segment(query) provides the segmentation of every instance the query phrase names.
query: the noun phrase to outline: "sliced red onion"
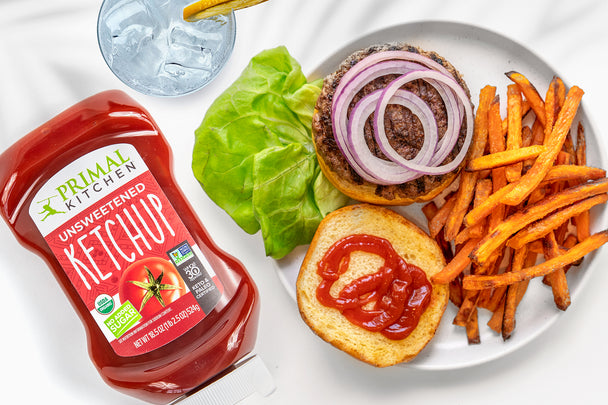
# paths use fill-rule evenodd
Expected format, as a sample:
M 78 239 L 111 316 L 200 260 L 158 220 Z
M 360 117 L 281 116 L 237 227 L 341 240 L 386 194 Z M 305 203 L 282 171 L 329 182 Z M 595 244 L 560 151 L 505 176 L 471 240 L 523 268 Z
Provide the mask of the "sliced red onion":
M 446 121 L 447 125 L 445 133 L 440 141 L 434 157 L 431 163 L 433 165 L 437 165 L 443 162 L 455 146 L 458 139 L 458 137 L 452 138 L 444 135 L 454 131 L 459 133 L 462 123 L 464 112 L 462 107 L 449 87 L 446 91 L 446 87 L 443 83 L 438 84 L 436 80 L 428 80 L 429 83 L 435 87 L 443 101 L 446 109 L 447 117 Z
M 352 159 L 346 140 L 347 133 L 348 113 L 348 108 L 354 97 L 366 84 L 375 79 L 390 74 L 403 74 L 416 69 L 423 68 L 423 66 L 405 61 L 384 61 L 361 71 L 357 74 L 352 75 L 352 80 L 345 81 L 344 78 L 354 69 L 359 65 L 356 65 L 347 72 L 340 82 L 334 93 L 334 100 L 332 106 L 332 127 L 335 139 L 343 155 Z
M 387 161 L 374 155 L 367 146 L 364 135 L 364 127 L 367 119 L 374 111 L 383 91 L 378 89 L 362 98 L 353 108 L 349 122 L 347 142 L 353 157 L 353 161 L 348 161 L 362 178 L 380 184 L 399 184 L 419 178 L 421 174 L 402 167 L 391 161 Z M 411 161 L 425 165 L 430 163 L 437 145 L 438 131 L 435 119 L 429 106 L 415 94 L 399 89 L 388 102 L 392 104 L 399 104 L 411 110 L 420 120 L 424 131 L 427 135 L 421 148 Z
M 427 69 L 422 65 L 402 60 L 389 60 L 380 62 L 361 71 L 353 77 L 350 82 L 345 82 L 343 78 L 334 94 L 334 102 L 332 106 L 333 128 L 334 136 L 338 146 L 342 153 L 350 161 L 354 160 L 346 141 L 348 117 L 347 116 L 348 107 L 351 103 L 354 97 L 366 84 L 375 79 L 390 74 L 397 74 L 401 75 L 416 70 Z M 437 89 L 441 96 L 446 98 L 450 102 L 455 102 L 454 98 L 449 87 L 440 82 L 432 81 L 428 81 Z M 442 161 L 453 148 L 454 144 L 447 144 L 442 140 L 440 145 L 439 156 L 444 156 L 438 163 Z M 449 128 L 456 126 L 454 113 L 448 109 L 447 123 Z M 352 167 L 357 171 L 357 167 Z
M 473 128 L 472 122 L 473 112 L 467 95 L 457 82 L 452 78 L 435 71 L 414 71 L 401 76 L 394 80 L 385 88 L 376 108 L 374 122 L 374 134 L 381 150 L 388 158 L 402 166 L 423 174 L 438 175 L 448 173 L 456 169 L 460 164 L 466 155 L 471 141 Z M 467 120 L 467 131 L 463 145 L 455 159 L 446 165 L 436 166 L 421 165 L 406 159 L 399 155 L 390 145 L 386 136 L 383 117 L 387 106 L 391 97 L 398 91 L 400 87 L 409 82 L 418 79 L 426 80 L 431 79 L 441 82 L 449 86 L 464 107 Z M 446 143 L 451 143 L 454 138 L 458 138 L 460 128 L 456 128 L 446 132 L 444 136 Z
M 405 61 L 417 63 L 427 67 L 427 68 L 438 71 L 446 75 L 451 77 L 450 72 L 443 66 L 437 62 L 427 57 L 413 52 L 396 50 L 394 51 L 387 51 L 377 52 L 370 55 L 361 60 L 347 71 L 342 78 L 340 82 L 349 82 L 360 72 L 383 61 L 391 60 L 394 61 Z
M 365 141 L 364 128 L 368 117 L 374 110 L 379 99 L 382 94 L 382 90 L 376 90 L 361 99 L 352 110 L 349 122 L 347 142 L 353 157 L 353 161 L 348 161 L 362 178 L 380 184 L 398 184 L 418 178 L 420 174 L 400 166 L 395 163 L 378 158 L 369 149 Z M 424 101 L 414 94 L 400 89 L 391 97 L 390 104 L 399 104 L 407 108 L 420 119 L 426 136 L 422 146 L 412 161 L 422 164 L 428 164 L 433 156 L 437 143 L 437 124 L 430 108 Z
M 363 179 L 376 184 L 400 184 L 414 179 L 424 174 L 438 175 L 447 173 L 457 168 L 466 155 L 472 137 L 473 117 L 472 108 L 467 95 L 444 66 L 420 54 L 404 51 L 386 51 L 372 54 L 361 60 L 346 72 L 335 90 L 332 108 L 332 125 L 336 143 L 351 166 Z M 410 109 L 423 125 L 425 136 L 423 146 L 414 159 L 409 160 L 402 157 L 389 143 L 384 130 L 384 116 L 387 104 L 401 104 Z M 437 126 L 430 108 L 418 97 L 400 88 L 406 83 L 418 79 L 422 79 L 434 87 L 444 102 L 447 115 L 447 129 L 441 140 L 437 141 Z M 400 75 L 384 89 L 370 94 L 361 99 L 348 116 L 348 109 L 356 94 L 368 83 L 375 79 L 388 74 Z M 367 118 L 374 111 L 374 135 L 381 150 L 392 161 L 387 161 L 376 157 L 368 148 L 363 137 L 363 129 Z M 448 164 L 439 166 L 454 148 L 458 140 L 461 127 L 466 117 L 467 130 L 463 146 L 454 160 Z

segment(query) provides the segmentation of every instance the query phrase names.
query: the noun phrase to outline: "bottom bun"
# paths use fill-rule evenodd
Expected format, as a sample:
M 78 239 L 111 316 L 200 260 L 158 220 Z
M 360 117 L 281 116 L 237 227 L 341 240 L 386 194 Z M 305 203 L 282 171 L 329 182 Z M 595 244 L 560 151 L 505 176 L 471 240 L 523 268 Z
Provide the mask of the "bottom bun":
M 371 332 L 350 322 L 338 309 L 325 306 L 318 301 L 316 293 L 317 288 L 322 279 L 317 270 L 318 263 L 333 244 L 347 236 L 355 234 L 364 234 L 381 237 L 388 240 L 396 252 L 409 264 L 417 266 L 424 271 L 429 282 L 432 275 L 442 270 L 446 262 L 438 244 L 418 227 L 397 213 L 389 209 L 366 204 L 358 204 L 344 207 L 329 214 L 321 223 L 311 243 L 300 270 L 297 281 L 297 301 L 302 318 L 317 335 L 334 346 L 360 360 L 378 367 L 385 367 L 412 360 L 429 342 L 435 334 L 448 302 L 449 294 L 448 286 L 432 284 L 431 302 L 421 316 L 418 325 L 406 338 L 399 340 L 389 339 L 379 332 Z M 344 284 L 364 275 L 376 272 L 383 262 L 379 256 L 363 252 L 354 252 L 348 269 L 336 283 Z

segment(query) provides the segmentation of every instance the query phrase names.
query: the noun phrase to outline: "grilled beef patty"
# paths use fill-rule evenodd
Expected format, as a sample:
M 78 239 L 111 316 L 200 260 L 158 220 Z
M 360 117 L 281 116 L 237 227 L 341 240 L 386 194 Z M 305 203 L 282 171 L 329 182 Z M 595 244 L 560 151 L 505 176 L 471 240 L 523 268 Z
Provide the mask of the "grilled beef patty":
M 344 61 L 335 72 L 325 78 L 322 90 L 316 104 L 317 113 L 314 115 L 312 125 L 315 145 L 318 153 L 330 169 L 343 179 L 359 185 L 366 183 L 347 162 L 336 143 L 332 129 L 331 114 L 333 95 L 341 79 L 347 71 L 359 61 L 371 54 L 382 51 L 404 50 L 426 56 L 439 63 L 449 71 L 469 96 L 469 90 L 460 75 L 452 65 L 434 52 L 427 52 L 406 44 L 399 43 L 374 46 L 355 52 Z M 412 159 L 423 145 L 424 135 L 422 125 L 416 116 L 408 109 L 400 105 L 391 104 L 386 107 L 385 130 L 391 146 L 397 150 L 400 155 L 407 159 Z M 453 176 L 449 173 L 444 175 L 424 175 L 409 182 L 397 185 L 376 185 L 375 194 L 390 201 L 396 198 L 413 198 L 426 194 L 443 183 L 446 176 Z M 439 139 L 443 137 L 447 127 L 447 114 L 445 106 L 438 92 L 429 84 L 422 80 L 415 80 L 401 87 L 419 96 L 429 105 L 437 122 Z M 362 97 L 378 89 L 383 88 L 399 75 L 386 75 L 370 82 L 356 95 L 348 109 L 348 113 Z M 369 148 L 376 156 L 385 159 L 374 139 L 371 116 L 365 125 L 364 134 Z M 466 121 L 461 128 L 457 144 L 442 164 L 448 163 L 455 158 L 463 144 L 466 133 Z

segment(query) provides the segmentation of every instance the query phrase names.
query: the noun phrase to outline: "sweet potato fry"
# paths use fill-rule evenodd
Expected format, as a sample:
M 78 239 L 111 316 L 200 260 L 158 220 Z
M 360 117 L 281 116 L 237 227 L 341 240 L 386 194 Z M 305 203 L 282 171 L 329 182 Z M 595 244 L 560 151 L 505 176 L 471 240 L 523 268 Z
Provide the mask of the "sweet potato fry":
M 576 164 L 583 166 L 587 164 L 586 151 L 586 141 L 583 124 L 579 122 L 577 129 L 577 142 L 575 154 L 576 156 Z M 576 227 L 578 241 L 581 241 L 587 238 L 590 234 L 590 219 L 589 212 L 583 212 L 575 218 L 574 223 Z
M 568 235 L 567 235 L 565 239 L 562 247 L 560 247 L 560 254 L 569 249 L 578 243 L 578 239 L 574 235 L 570 234 Z M 570 268 L 570 267 L 574 266 L 575 267 L 580 266 L 585 258 L 583 257 L 565 267 L 564 266 L 564 271 L 567 273 Z M 461 282 L 462 284 L 462 279 Z
M 484 223 L 480 222 L 471 227 L 463 228 L 458 234 L 454 240 L 454 243 L 457 245 L 465 243 L 472 238 L 479 239 L 482 237 L 485 230 Z
M 498 273 L 505 251 L 506 250 L 497 250 L 495 255 L 482 266 L 471 266 L 476 270 L 472 274 L 484 274 L 490 275 Z M 479 298 L 477 303 L 478 307 L 484 308 L 493 311 L 497 303 L 492 301 L 493 293 L 498 289 L 486 289 L 479 292 Z M 499 300 L 501 299 L 495 296 L 495 299 Z
M 513 149 L 486 155 L 480 157 L 469 161 L 466 167 L 466 171 L 477 171 L 511 165 L 529 159 L 535 158 L 547 149 L 541 145 L 530 145 L 532 146 L 522 147 L 517 149 Z M 511 167 L 507 167 L 507 172 L 513 168 Z
M 507 292 L 505 297 L 504 304 L 503 317 L 501 325 L 501 333 L 504 341 L 510 338 L 515 327 L 515 317 L 516 301 L 518 293 L 518 290 L 521 284 L 520 283 L 516 283 L 508 286 Z
M 554 298 L 554 301 L 558 309 L 565 311 L 569 306 L 571 302 L 569 291 L 564 268 L 563 267 L 555 270 L 545 276 L 548 283 L 551 287 Z M 553 259 L 559 256 L 561 252 L 554 234 L 552 231 L 544 239 L 544 243 L 545 257 L 548 259 Z
M 526 281 L 518 283 L 508 286 L 504 303 L 504 307 L 501 330 L 503 340 L 510 338 L 515 326 L 515 317 L 516 309 L 523 296 L 526 289 L 527 289 L 528 284 Z M 522 270 L 528 263 L 531 267 L 535 262 L 531 262 L 532 258 L 536 261 L 536 254 L 528 251 L 527 246 L 524 247 L 515 251 L 511 264 L 511 271 L 518 272 Z
M 545 185 L 548 189 L 549 193 L 553 194 L 561 191 L 571 185 L 581 184 L 577 182 L 570 183 L 562 181 L 557 181 L 555 182 L 545 183 Z M 555 164 L 559 166 L 567 166 L 571 165 L 572 157 L 570 154 L 562 150 L 558 154 L 555 160 Z
M 552 259 L 543 262 L 534 266 L 529 267 L 519 272 L 511 272 L 494 275 L 468 275 L 463 278 L 463 288 L 466 290 L 479 290 L 487 288 L 495 288 L 501 286 L 509 285 L 545 275 L 557 269 L 562 268 L 576 261 L 605 244 L 608 240 L 608 229 L 592 235 L 588 238 L 574 246 L 564 253 Z
M 568 218 L 555 228 L 553 232 L 554 232 L 557 239 L 558 243 L 562 243 L 568 231 L 569 226 L 571 218 Z M 572 160 L 574 159 L 574 155 L 564 151 L 560 151 L 556 160 L 556 164 L 562 166 L 566 166 L 571 165 Z M 574 185 L 581 184 L 578 182 L 565 182 L 552 182 L 550 186 L 550 192 L 554 193 L 558 192 L 562 190 L 570 185 Z M 583 210 L 579 212 L 585 212 Z
M 506 286 L 493 289 L 487 289 L 480 292 L 480 300 L 478 304 L 479 308 L 484 308 L 491 312 L 495 312 L 502 303 L 504 303 L 504 298 L 506 293 L 507 287 Z M 500 263 L 495 263 L 495 268 L 500 268 Z M 493 274 L 498 274 L 498 272 L 494 270 Z
M 454 243 L 458 245 L 463 243 L 472 238 L 479 238 L 483 237 L 485 231 L 485 221 L 481 221 L 472 226 L 464 228 L 455 238 Z M 479 179 L 476 185 L 474 201 L 474 207 L 479 205 L 491 195 L 493 189 L 493 185 L 491 179 Z
M 444 239 L 442 232 L 439 232 L 434 238 L 440 247 L 444 255 L 446 261 L 449 262 L 453 257 L 453 252 L 451 244 Z M 431 225 L 430 222 L 437 213 L 439 209 L 437 207 L 434 201 L 431 201 L 423 206 L 421 209 L 427 220 L 427 224 Z
M 525 117 L 530 110 L 531 109 L 531 105 L 529 101 L 524 99 L 522 102 L 521 109 L 522 120 Z
M 576 228 L 577 238 L 580 242 L 590 236 L 590 216 L 589 211 L 585 211 L 580 214 L 574 219 L 574 223 Z
M 559 244 L 562 244 L 565 238 L 568 231 L 569 225 L 569 221 L 566 221 L 556 229 L 554 230 L 555 236 Z
M 580 166 L 586 166 L 587 162 L 586 155 L 586 148 L 587 150 L 585 133 L 583 124 L 579 121 L 577 128 L 577 141 L 575 155 L 576 153 L 576 164 Z
M 500 114 L 500 98 L 497 94 L 491 102 L 489 106 L 488 115 L 488 149 L 491 154 L 504 151 L 506 147 L 504 134 L 502 132 L 501 128 L 502 122 Z
M 574 154 L 569 153 L 565 150 L 562 150 L 558 152 L 555 162 L 555 164 L 560 165 L 571 165 L 573 162 L 574 158 Z
M 462 278 L 463 277 L 457 277 L 449 283 L 449 287 L 450 301 L 459 308 L 463 301 Z
M 539 254 L 543 254 L 544 250 L 543 249 L 542 241 L 540 240 L 539 240 L 529 243 L 528 248 L 529 252 L 532 253 Z
M 467 333 L 467 339 L 469 344 L 477 344 L 481 343 L 478 319 L 478 310 L 476 306 L 472 311 L 465 325 L 466 335 Z
M 554 77 L 550 83 L 548 88 L 544 102 L 545 102 L 545 116 L 544 131 L 545 139 L 549 139 L 551 134 L 556 116 L 559 109 L 558 97 L 557 92 L 558 91 L 557 86 L 556 78 Z
M 568 249 L 574 246 L 578 241 L 575 235 L 569 234 L 565 239 L 563 244 L 563 248 Z
M 560 209 L 540 220 L 530 224 L 521 230 L 507 241 L 506 245 L 514 249 L 520 249 L 529 242 L 542 238 L 549 233 L 553 231 L 573 217 L 587 211 L 593 206 L 604 203 L 608 200 L 608 194 L 600 194 L 595 196 L 587 198 L 564 208 Z
M 507 85 L 507 115 L 508 125 L 506 145 L 506 151 L 517 150 L 522 147 L 522 97 L 519 88 L 516 84 Z M 518 180 L 521 176 L 523 164 L 520 162 L 506 168 L 505 173 L 508 182 L 512 182 Z
M 428 223 L 429 231 L 431 237 L 434 238 L 440 233 L 447 221 L 454 206 L 455 200 L 455 194 L 453 194 L 447 198 L 444 204 L 440 207 L 436 213 Z
M 477 308 L 477 302 L 479 298 L 479 291 L 473 290 L 464 290 L 464 296 L 463 300 L 455 317 L 453 321 L 453 325 L 461 326 L 465 327 L 470 318 L 472 314 Z
M 505 307 L 503 315 L 503 321 L 501 330 L 504 341 L 511 337 L 515 327 L 515 318 L 516 310 L 524 296 L 529 284 L 530 279 L 508 286 L 505 302 Z
M 469 255 L 480 239 L 470 239 L 456 254 L 454 257 L 442 270 L 431 277 L 431 281 L 438 284 L 446 284 L 455 278 L 470 265 L 471 261 Z
M 472 226 L 488 216 L 491 212 L 499 206 L 502 202 L 503 197 L 514 188 L 517 183 L 509 183 L 504 187 L 495 192 L 488 197 L 485 202 L 477 207 L 475 207 L 466 214 L 464 218 L 464 224 L 468 227 Z
M 566 135 L 569 130 L 581 100 L 583 92 L 579 87 L 573 86 L 568 93 L 564 105 L 559 114 L 555 125 L 551 133 L 550 138 L 545 140 L 546 151 L 539 155 L 534 164 L 526 174 L 516 183 L 516 187 L 507 194 L 503 199 L 504 203 L 510 205 L 516 205 L 522 202 L 543 179 L 553 164 L 553 162 L 561 148 Z
M 529 224 L 544 217 L 554 211 L 565 206 L 573 203 L 585 198 L 608 192 L 608 179 L 603 178 L 598 180 L 567 188 L 560 192 L 552 195 L 511 215 L 504 221 L 499 224 L 491 233 L 484 237 L 471 253 L 471 257 L 474 262 L 481 265 L 491 257 L 495 250 L 503 244 L 515 233 Z
M 528 206 L 537 202 L 545 198 L 545 197 L 548 193 L 547 187 L 539 187 L 533 191 L 529 197 L 526 203 Z
M 486 309 L 492 312 L 495 312 L 501 304 L 504 304 L 504 300 L 507 289 L 507 286 L 485 291 L 491 292 L 491 294 L 486 300 L 483 304 Z
M 490 178 L 491 173 L 491 169 L 487 169 L 489 170 L 483 170 L 478 172 L 478 174 L 477 178 L 480 179 L 485 179 Z
M 581 184 L 577 182 L 568 183 L 563 181 L 558 181 L 556 182 L 545 183 L 545 186 L 548 186 L 549 193 L 553 194 L 562 190 L 570 185 Z M 562 150 L 558 154 L 555 161 L 555 164 L 561 166 L 567 166 L 571 165 L 572 157 L 570 154 Z
M 544 133 L 544 129 L 542 125 L 539 120 L 535 120 L 533 124 L 532 125 L 532 135 L 533 139 L 532 144 L 537 145 L 543 145 L 545 137 Z
M 578 243 L 578 241 L 577 236 L 573 235 L 574 234 L 570 234 L 568 235 L 567 235 L 563 243 L 562 248 L 560 248 L 560 253 L 563 253 L 563 250 L 565 250 L 569 249 Z M 566 266 L 564 270 L 567 272 L 571 266 L 580 266 L 585 258 L 582 258 L 568 266 Z
M 436 214 L 438 210 L 437 203 L 436 205 L 435 201 L 430 201 L 422 206 L 421 210 L 425 216 L 427 220 L 428 221 L 433 220 L 432 219 Z
M 505 308 L 505 302 L 506 296 L 503 296 L 502 299 L 497 308 L 493 313 L 490 319 L 487 323 L 487 326 L 491 329 L 500 334 L 502 331 L 503 320 Z
M 522 128 L 522 147 L 533 146 L 533 134 L 530 126 L 527 125 Z M 534 159 L 526 159 L 522 164 L 522 174 L 525 174 L 534 163 Z
M 522 147 L 526 147 L 534 145 L 533 144 L 533 136 L 532 131 L 529 125 L 526 125 L 522 127 Z
M 569 181 L 584 182 L 591 180 L 595 180 L 606 177 L 606 170 L 587 166 L 567 165 L 555 165 L 549 170 L 542 183 L 548 183 L 558 181 L 571 182 Z
M 505 138 L 501 131 L 500 101 L 497 95 L 491 104 L 488 113 L 488 143 L 490 154 L 504 152 L 506 147 L 505 142 Z M 506 168 L 502 167 L 492 169 L 491 174 L 494 193 L 506 185 L 507 181 L 505 172 Z M 499 204 L 490 214 L 488 221 L 488 230 L 491 232 L 497 224 L 504 219 L 506 208 L 503 204 Z
M 479 205 L 492 194 L 493 190 L 493 184 L 491 179 L 485 178 L 486 179 L 481 179 L 477 181 L 475 193 L 474 206 L 478 206 Z
M 576 156 L 575 148 L 573 142 L 571 131 L 569 131 L 565 138 L 561 153 L 566 153 L 570 158 L 570 162 L 575 162 Z
M 544 128 L 545 122 L 545 113 L 544 102 L 536 89 L 529 80 L 525 76 L 520 73 L 513 71 L 505 73 L 508 78 L 518 85 L 521 91 L 529 102 L 537 118 L 541 123 Z
M 521 110 L 522 120 L 531 108 L 529 101 L 524 99 L 521 104 Z M 508 117 L 505 117 L 502 122 L 502 131 L 505 136 L 507 135 L 508 129 Z
M 473 198 L 476 181 L 478 177 L 476 173 L 472 172 L 463 172 L 460 177 L 460 185 L 456 194 L 455 204 L 445 226 L 444 234 L 446 240 L 451 241 L 455 238 L 461 228 L 463 219 Z M 479 104 L 476 113 L 472 145 L 469 156 L 473 159 L 483 155 L 486 147 L 488 135 L 488 110 L 491 102 L 495 95 L 496 88 L 493 86 L 486 86 L 480 90 Z
M 520 284 L 519 283 L 508 286 L 507 293 L 504 304 L 505 306 L 502 323 L 502 336 L 504 340 L 508 339 L 511 335 L 511 333 L 515 327 L 515 309 L 517 306 L 517 291 Z M 525 262 L 528 255 L 528 249 L 526 245 L 520 249 L 514 251 L 510 270 L 516 272 L 521 271 L 524 267 Z

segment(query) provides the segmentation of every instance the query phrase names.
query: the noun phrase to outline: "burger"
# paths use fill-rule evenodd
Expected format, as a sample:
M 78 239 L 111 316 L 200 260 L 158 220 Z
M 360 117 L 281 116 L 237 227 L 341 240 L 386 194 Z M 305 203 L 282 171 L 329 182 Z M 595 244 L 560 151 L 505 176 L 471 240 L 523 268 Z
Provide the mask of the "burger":
M 403 205 L 431 200 L 454 181 L 463 165 L 471 142 L 473 127 L 473 109 L 468 88 L 461 75 L 451 63 L 436 53 L 403 43 L 392 43 L 367 47 L 355 52 L 343 61 L 334 72 L 324 78 L 322 90 L 316 104 L 312 123 L 313 141 L 321 169 L 330 182 L 346 195 L 358 201 L 381 205 Z

